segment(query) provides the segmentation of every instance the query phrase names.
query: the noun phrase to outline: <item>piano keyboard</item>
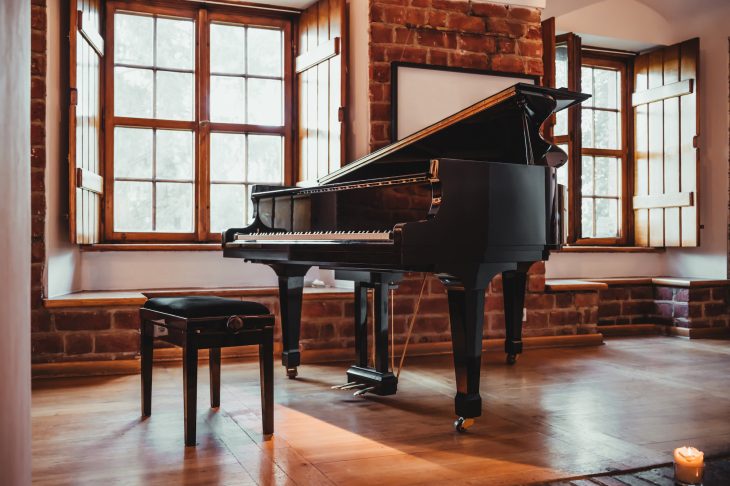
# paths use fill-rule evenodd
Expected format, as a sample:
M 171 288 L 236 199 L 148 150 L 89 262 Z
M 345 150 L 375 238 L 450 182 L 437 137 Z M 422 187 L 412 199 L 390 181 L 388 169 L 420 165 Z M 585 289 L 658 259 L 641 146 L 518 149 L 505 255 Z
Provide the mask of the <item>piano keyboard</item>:
M 278 242 L 285 243 L 321 243 L 350 241 L 357 242 L 361 241 L 374 242 L 391 242 L 391 232 L 367 231 L 359 231 L 349 232 L 345 231 L 329 232 L 324 231 L 322 232 L 272 232 L 266 233 L 236 234 L 235 241 L 231 244 L 262 243 L 274 243 Z

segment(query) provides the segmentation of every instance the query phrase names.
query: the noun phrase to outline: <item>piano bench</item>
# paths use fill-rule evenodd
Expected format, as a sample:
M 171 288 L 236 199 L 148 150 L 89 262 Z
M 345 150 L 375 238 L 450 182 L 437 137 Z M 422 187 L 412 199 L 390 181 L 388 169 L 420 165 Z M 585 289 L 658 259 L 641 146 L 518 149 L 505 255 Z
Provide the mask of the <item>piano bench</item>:
M 273 434 L 273 337 L 274 317 L 264 305 L 254 302 L 206 296 L 189 296 L 187 297 L 159 298 L 149 299 L 140 310 L 141 385 L 142 390 L 141 405 L 143 418 L 151 415 L 153 340 L 157 339 L 181 347 L 183 352 L 184 437 L 186 446 L 196 446 L 197 370 L 199 349 L 209 349 L 210 381 L 210 399 L 212 409 L 220 406 L 220 383 L 221 347 L 259 345 L 259 356 L 263 435 Z

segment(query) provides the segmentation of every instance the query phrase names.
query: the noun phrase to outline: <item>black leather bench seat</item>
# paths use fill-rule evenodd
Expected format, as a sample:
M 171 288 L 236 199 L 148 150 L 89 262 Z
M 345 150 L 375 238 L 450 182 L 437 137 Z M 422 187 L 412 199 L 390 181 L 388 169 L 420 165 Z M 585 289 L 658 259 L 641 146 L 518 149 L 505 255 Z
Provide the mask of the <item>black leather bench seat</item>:
M 270 311 L 263 305 L 256 302 L 238 300 L 212 296 L 187 296 L 185 297 L 166 297 L 154 298 L 147 300 L 143 307 L 152 310 L 186 318 L 220 317 L 236 315 L 267 315 Z

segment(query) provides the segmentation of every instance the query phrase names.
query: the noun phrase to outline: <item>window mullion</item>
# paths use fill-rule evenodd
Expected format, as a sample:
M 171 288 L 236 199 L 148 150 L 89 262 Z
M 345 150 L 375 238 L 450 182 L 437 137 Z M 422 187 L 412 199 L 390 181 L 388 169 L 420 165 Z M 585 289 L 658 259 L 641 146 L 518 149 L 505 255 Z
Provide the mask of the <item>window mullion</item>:
M 196 31 L 196 75 L 197 79 L 196 86 L 196 101 L 197 105 L 196 114 L 196 131 L 198 139 L 196 150 L 196 168 L 197 172 L 196 191 L 196 236 L 199 241 L 206 240 L 209 233 L 209 197 L 210 193 L 209 184 L 210 173 L 209 162 L 210 145 L 209 82 L 209 31 L 208 10 L 202 7 L 198 12 L 198 19 Z

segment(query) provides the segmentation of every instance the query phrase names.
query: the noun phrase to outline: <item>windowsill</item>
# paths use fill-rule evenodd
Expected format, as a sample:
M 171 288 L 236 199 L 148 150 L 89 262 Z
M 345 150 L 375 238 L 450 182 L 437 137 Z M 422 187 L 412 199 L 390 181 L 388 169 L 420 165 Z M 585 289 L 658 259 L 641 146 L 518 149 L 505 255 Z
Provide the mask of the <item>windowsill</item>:
M 660 253 L 665 252 L 665 248 L 647 247 L 623 246 L 601 246 L 575 245 L 573 246 L 565 246 L 558 250 L 554 251 L 558 253 Z
M 80 245 L 80 250 L 84 252 L 105 252 L 128 251 L 221 251 L 221 243 L 211 243 L 102 243 L 90 245 Z
M 175 297 L 195 295 L 217 296 L 231 298 L 274 297 L 278 297 L 278 289 L 273 287 L 250 287 L 248 288 L 192 288 L 170 289 L 111 291 L 81 291 L 49 298 L 44 300 L 44 307 L 49 308 L 60 308 L 133 306 L 139 307 L 145 303 L 148 298 L 163 297 Z M 353 289 L 339 287 L 328 287 L 322 288 L 304 287 L 304 300 L 351 298 Z

